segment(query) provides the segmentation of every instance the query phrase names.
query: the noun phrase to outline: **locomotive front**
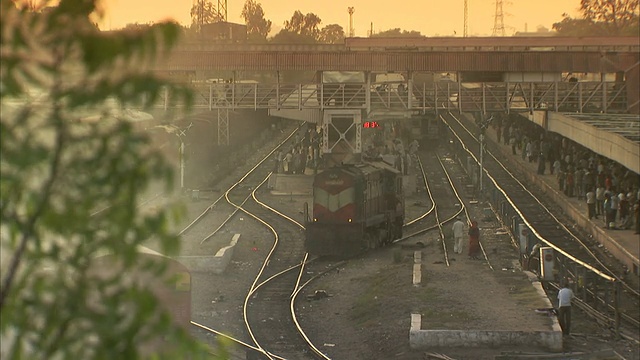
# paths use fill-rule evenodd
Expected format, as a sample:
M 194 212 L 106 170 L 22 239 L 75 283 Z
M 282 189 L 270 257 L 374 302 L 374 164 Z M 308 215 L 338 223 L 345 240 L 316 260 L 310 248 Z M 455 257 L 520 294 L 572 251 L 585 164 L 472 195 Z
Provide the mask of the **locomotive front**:
M 364 178 L 359 168 L 348 166 L 329 169 L 317 175 L 314 180 L 313 187 L 313 215 L 306 225 L 306 234 L 305 245 L 308 252 L 318 255 L 334 255 L 349 256 L 361 252 L 361 240 L 364 234 L 364 228 L 359 213 L 359 206 L 362 202 L 363 186 Z

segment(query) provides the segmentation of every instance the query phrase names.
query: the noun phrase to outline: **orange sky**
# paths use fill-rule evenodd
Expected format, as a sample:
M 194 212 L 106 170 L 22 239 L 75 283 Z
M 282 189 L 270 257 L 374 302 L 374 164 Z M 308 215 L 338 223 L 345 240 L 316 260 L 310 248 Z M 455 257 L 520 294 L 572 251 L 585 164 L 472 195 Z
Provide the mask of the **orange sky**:
M 265 13 L 265 18 L 273 22 L 272 28 L 280 28 L 285 20 L 289 20 L 294 11 L 299 10 L 304 13 L 313 12 L 323 20 L 320 27 L 335 23 L 341 25 L 347 33 L 349 26 L 348 6 L 355 7 L 353 22 L 356 36 L 366 36 L 372 22 L 375 32 L 395 28 L 420 31 L 423 35 L 434 36 L 461 36 L 463 32 L 463 0 L 303 0 L 258 0 Z M 106 16 L 101 25 L 103 29 L 117 29 L 129 23 L 146 23 L 159 21 L 165 19 L 173 19 L 185 25 L 191 22 L 189 13 L 194 0 L 102 0 L 107 10 Z M 507 36 L 517 31 L 535 31 L 539 25 L 551 29 L 553 23 L 561 20 L 563 12 L 569 13 L 573 17 L 577 17 L 580 0 L 503 0 L 503 20 Z M 468 35 L 486 36 L 491 35 L 496 11 L 495 0 L 467 0 L 468 8 Z M 230 22 L 244 23 L 239 15 L 246 0 L 227 0 L 228 18 Z M 216 6 L 219 0 L 209 0 Z

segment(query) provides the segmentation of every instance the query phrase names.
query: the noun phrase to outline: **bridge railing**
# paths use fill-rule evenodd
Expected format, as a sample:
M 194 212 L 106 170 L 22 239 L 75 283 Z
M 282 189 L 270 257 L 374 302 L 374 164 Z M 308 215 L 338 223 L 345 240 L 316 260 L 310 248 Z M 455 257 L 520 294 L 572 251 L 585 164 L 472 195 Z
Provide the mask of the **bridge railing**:
M 551 111 L 566 112 L 591 113 L 625 112 L 627 108 L 626 84 L 619 82 L 529 82 L 507 83 L 472 83 L 438 82 L 423 84 L 410 84 L 406 82 L 375 84 L 345 83 L 303 84 L 239 82 L 235 83 L 193 84 L 196 95 L 195 108 L 223 109 L 363 109 L 367 112 L 380 109 L 431 112 L 445 111 L 480 112 L 520 112 L 546 109 Z M 165 107 L 168 101 L 165 97 Z
M 627 108 L 626 84 L 613 82 L 523 82 L 521 83 L 490 83 L 464 84 L 459 88 L 458 106 L 464 111 L 481 111 L 485 112 L 498 111 L 532 111 L 546 109 L 553 111 L 566 112 L 592 113 L 601 112 L 625 112 Z

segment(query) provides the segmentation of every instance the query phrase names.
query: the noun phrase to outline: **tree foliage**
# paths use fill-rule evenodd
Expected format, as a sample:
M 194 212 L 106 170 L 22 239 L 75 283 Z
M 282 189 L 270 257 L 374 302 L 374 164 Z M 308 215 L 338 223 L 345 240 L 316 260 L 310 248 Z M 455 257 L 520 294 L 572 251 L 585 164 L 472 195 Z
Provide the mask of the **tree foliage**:
M 319 41 L 317 39 L 309 35 L 303 35 L 284 29 L 280 31 L 270 39 L 270 42 L 276 44 L 315 44 Z
M 553 24 L 553 28 L 561 35 L 568 36 L 638 36 L 639 30 L 639 0 L 581 0 L 580 12 L 582 13 L 582 19 L 574 19 L 563 13 L 563 19 L 558 23 Z
M 402 30 L 399 28 L 393 28 L 395 29 L 391 29 L 379 32 L 372 35 L 370 36 L 373 37 L 422 37 L 421 33 L 418 31 L 412 31 Z
M 285 21 L 283 29 L 291 33 L 301 35 L 305 37 L 309 37 L 316 40 L 319 38 L 319 34 L 320 32 L 319 27 L 321 20 L 317 15 L 312 13 L 308 13 L 304 16 L 300 11 L 296 10 L 289 21 Z
M 246 0 L 240 16 L 244 19 L 247 26 L 247 33 L 249 41 L 256 42 L 261 42 L 266 41 L 266 39 L 271 30 L 272 22 L 264 18 L 264 12 L 260 3 L 258 3 L 254 0 Z
M 566 36 L 594 36 L 603 35 L 595 25 L 591 21 L 584 19 L 575 19 L 570 17 L 565 13 L 562 20 L 558 23 L 554 23 L 552 27 L 556 30 L 559 35 Z
M 1 358 L 6 359 L 135 359 L 145 355 L 139 346 L 164 339 L 174 346 L 159 357 L 201 359 L 202 348 L 189 338 L 185 330 L 174 325 L 153 294 L 144 284 L 124 281 L 124 275 L 141 266 L 157 276 L 164 274 L 163 263 L 142 263 L 137 249 L 152 239 L 161 253 L 176 254 L 179 246 L 178 238 L 168 229 L 181 213 L 177 207 L 144 213 L 136 206 L 153 181 L 171 187 L 172 169 L 157 150 L 153 149 L 147 136 L 122 117 L 124 107 L 150 107 L 161 97 L 164 89 L 169 89 L 175 101 L 193 102 L 189 90 L 167 83 L 149 72 L 156 58 L 176 43 L 180 27 L 171 23 L 155 24 L 143 29 L 105 33 L 98 31 L 90 19 L 96 12 L 96 0 L 61 0 L 44 12 L 19 8 L 9 1 L 0 1 L 1 52 L 0 71 L 0 215 L 1 257 L 0 318 Z M 112 255 L 122 272 L 96 273 L 96 264 L 104 253 Z
M 344 30 L 341 25 L 335 24 L 329 24 L 321 29 L 319 36 L 319 41 L 322 43 L 334 44 L 338 44 L 344 42 L 345 36 Z
M 198 27 L 204 24 L 210 24 L 222 20 L 217 10 L 211 1 L 197 0 L 193 5 L 190 11 L 190 15 L 192 19 L 192 27 Z

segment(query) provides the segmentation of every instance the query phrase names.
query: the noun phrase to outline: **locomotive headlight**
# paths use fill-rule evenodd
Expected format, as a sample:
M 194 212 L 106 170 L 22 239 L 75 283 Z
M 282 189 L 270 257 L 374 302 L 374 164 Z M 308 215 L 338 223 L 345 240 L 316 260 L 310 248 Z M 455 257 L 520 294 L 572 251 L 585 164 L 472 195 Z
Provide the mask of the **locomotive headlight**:
M 351 223 L 352 221 L 351 217 L 350 219 L 349 217 L 348 222 Z
M 314 218 L 313 221 L 316 222 L 317 222 L 317 218 Z

